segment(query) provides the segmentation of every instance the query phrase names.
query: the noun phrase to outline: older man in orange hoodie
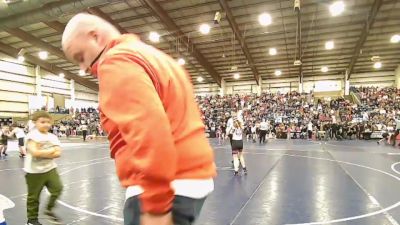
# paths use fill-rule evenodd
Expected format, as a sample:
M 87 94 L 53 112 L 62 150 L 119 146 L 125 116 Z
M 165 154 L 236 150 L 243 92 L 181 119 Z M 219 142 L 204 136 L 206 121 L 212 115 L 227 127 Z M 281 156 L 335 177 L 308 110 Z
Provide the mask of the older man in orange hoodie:
M 101 115 L 101 122 L 108 135 L 110 143 L 111 157 L 115 159 L 117 173 L 122 185 L 127 188 L 124 215 L 125 225 L 169 225 L 173 224 L 186 225 L 192 224 L 198 215 L 206 197 L 214 190 L 213 179 L 216 173 L 212 150 L 204 133 L 204 128 L 197 105 L 194 99 L 193 88 L 187 73 L 174 59 L 155 48 L 140 41 L 137 36 L 130 34 L 121 35 L 111 24 L 96 16 L 88 14 L 77 14 L 68 23 L 62 37 L 62 47 L 68 59 L 78 64 L 82 70 L 90 72 L 99 79 L 99 107 Z

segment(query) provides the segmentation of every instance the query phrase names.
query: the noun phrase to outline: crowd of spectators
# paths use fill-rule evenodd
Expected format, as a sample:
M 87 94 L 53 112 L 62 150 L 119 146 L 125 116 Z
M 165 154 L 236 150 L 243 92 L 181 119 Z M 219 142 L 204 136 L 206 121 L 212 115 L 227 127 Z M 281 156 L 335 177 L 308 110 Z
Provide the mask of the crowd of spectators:
M 314 139 L 333 139 L 337 140 L 348 139 L 359 139 L 382 138 L 386 133 L 389 137 L 395 133 L 396 129 L 400 129 L 400 89 L 390 88 L 360 87 L 351 89 L 358 95 L 361 105 L 341 97 L 335 99 L 325 98 L 315 99 L 312 93 L 299 93 L 295 92 L 285 93 L 263 93 L 259 96 L 252 94 L 240 94 L 221 96 L 217 95 L 196 97 L 202 114 L 203 120 L 210 135 L 222 133 L 226 126 L 226 122 L 232 115 L 237 113 L 243 122 L 247 134 L 252 134 L 251 130 L 259 130 L 260 123 L 264 120 L 268 121 L 269 126 L 268 130 L 271 137 L 282 138 L 309 138 L 308 134 L 311 129 Z
M 87 108 L 75 109 L 73 116 L 72 114 L 72 119 L 66 119 L 59 121 L 53 125 L 51 132 L 59 136 L 67 136 L 65 137 L 81 135 L 83 130 L 87 130 L 88 135 L 99 136 L 104 136 L 105 134 L 100 124 L 99 111 L 94 108 L 91 107 Z
M 337 98 L 317 98 L 311 93 L 299 93 L 294 91 L 287 93 L 263 93 L 259 96 L 255 94 L 248 94 L 196 96 L 207 132 L 211 137 L 225 132 L 227 120 L 233 115 L 239 117 L 243 123 L 247 138 L 255 140 L 263 120 L 268 123 L 268 136 L 274 138 L 299 138 L 303 139 L 310 138 L 328 140 L 385 138 L 389 141 L 397 136 L 396 130 L 400 130 L 400 89 L 392 88 L 361 87 L 357 88 L 352 87 L 352 91 L 358 100 L 345 99 L 341 97 Z M 84 129 L 88 135 L 99 136 L 106 135 L 100 124 L 99 111 L 94 108 L 90 107 L 73 110 L 69 118 L 56 122 L 50 131 L 59 136 L 81 136 Z

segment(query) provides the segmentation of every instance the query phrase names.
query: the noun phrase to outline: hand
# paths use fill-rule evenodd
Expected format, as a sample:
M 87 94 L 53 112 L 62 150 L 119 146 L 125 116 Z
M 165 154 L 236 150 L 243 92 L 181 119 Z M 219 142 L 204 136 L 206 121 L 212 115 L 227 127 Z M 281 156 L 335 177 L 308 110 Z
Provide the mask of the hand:
M 173 225 L 172 218 L 172 214 L 171 212 L 166 214 L 160 215 L 156 215 L 147 213 L 141 215 L 141 225 Z
M 36 141 L 36 145 L 38 149 L 42 150 L 44 145 L 43 143 L 37 142 Z

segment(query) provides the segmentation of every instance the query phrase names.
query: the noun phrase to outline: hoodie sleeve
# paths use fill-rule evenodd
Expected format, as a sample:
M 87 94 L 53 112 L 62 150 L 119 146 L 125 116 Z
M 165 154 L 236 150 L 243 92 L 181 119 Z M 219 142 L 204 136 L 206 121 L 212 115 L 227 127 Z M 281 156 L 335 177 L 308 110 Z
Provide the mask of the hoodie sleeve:
M 150 77 L 146 72 L 142 66 L 144 62 L 140 59 L 130 55 L 113 55 L 105 59 L 99 66 L 98 74 L 100 87 L 99 98 L 100 105 L 105 116 L 117 124 L 118 129 L 127 145 L 124 156 L 128 155 L 130 158 L 123 163 L 124 171 L 132 173 L 140 179 L 140 185 L 144 191 L 140 196 L 142 213 L 162 214 L 171 210 L 174 193 L 169 184 L 174 178 L 176 170 L 176 151 L 169 120 L 165 112 L 163 105 Z M 118 161 L 118 152 L 115 158 Z

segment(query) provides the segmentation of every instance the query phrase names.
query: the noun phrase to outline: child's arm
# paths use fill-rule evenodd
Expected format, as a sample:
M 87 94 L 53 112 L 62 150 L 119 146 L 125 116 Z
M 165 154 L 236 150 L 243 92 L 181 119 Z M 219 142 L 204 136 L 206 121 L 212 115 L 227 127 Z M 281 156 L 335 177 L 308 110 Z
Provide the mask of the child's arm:
M 42 158 L 47 158 L 49 159 L 61 157 L 60 156 L 61 151 L 59 146 L 56 146 L 45 150 L 41 150 L 40 148 L 40 144 L 32 140 L 29 140 L 27 143 L 27 150 L 31 153 L 33 157 Z
M 61 155 L 61 150 L 60 146 L 53 146 L 55 147 L 50 148 L 54 150 L 53 157 L 54 158 L 59 158 Z
M 15 133 L 15 129 L 10 132 L 8 132 L 10 133 L 6 136 L 11 137 L 14 135 L 15 135 L 16 131 Z
M 4 133 L 4 136 L 5 134 L 8 138 L 12 138 L 15 133 L 12 131 L 13 132 Z

